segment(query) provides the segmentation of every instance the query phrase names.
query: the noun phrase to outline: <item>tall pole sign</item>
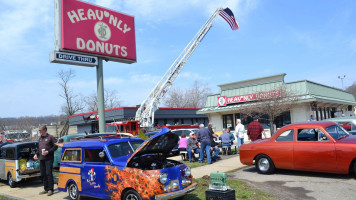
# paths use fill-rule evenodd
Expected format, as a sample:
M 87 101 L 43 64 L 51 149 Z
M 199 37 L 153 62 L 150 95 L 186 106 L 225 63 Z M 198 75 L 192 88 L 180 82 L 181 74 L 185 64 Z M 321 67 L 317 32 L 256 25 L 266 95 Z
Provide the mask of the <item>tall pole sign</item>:
M 132 16 L 77 0 L 55 0 L 55 51 L 51 52 L 50 61 L 52 62 L 88 66 L 97 66 L 97 85 L 99 121 L 99 132 L 105 132 L 104 92 L 102 60 L 119 62 L 131 64 L 136 62 L 136 53 L 135 30 L 134 17 Z

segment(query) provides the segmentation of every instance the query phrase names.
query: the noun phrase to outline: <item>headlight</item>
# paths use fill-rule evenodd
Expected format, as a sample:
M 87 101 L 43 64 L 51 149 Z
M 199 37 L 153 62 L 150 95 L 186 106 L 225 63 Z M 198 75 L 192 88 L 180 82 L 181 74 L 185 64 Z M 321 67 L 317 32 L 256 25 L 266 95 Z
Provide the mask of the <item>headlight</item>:
M 160 175 L 159 180 L 162 184 L 165 184 L 167 181 L 168 174 L 166 173 L 164 173 Z
M 188 167 L 184 169 L 185 175 L 186 176 L 190 176 L 191 174 L 191 169 L 192 168 Z

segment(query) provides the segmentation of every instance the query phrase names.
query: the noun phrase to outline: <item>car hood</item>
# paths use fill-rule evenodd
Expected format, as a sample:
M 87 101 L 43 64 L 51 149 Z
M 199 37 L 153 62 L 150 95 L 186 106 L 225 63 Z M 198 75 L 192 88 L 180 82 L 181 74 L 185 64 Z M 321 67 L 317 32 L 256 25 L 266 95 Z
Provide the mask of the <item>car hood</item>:
M 128 164 L 133 157 L 141 156 L 147 154 L 159 154 L 162 156 L 167 157 L 174 147 L 177 145 L 179 138 L 176 134 L 172 133 L 170 129 L 168 128 L 164 128 L 157 134 L 156 134 L 148 139 L 143 143 L 140 146 L 131 156 L 127 161 Z
M 341 140 L 337 140 L 339 144 L 340 143 L 356 143 L 356 135 L 350 135 L 344 138 L 339 139 Z

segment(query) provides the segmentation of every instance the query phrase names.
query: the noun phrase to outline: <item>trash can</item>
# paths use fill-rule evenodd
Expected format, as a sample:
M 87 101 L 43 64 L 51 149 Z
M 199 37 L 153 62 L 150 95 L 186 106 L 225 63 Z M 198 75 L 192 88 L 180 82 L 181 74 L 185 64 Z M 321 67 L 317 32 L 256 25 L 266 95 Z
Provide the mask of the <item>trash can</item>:
M 206 193 L 206 200 L 234 200 L 236 199 L 235 194 L 235 190 L 231 189 L 223 191 L 219 190 L 212 190 L 208 189 L 210 190 L 206 190 L 205 195 Z

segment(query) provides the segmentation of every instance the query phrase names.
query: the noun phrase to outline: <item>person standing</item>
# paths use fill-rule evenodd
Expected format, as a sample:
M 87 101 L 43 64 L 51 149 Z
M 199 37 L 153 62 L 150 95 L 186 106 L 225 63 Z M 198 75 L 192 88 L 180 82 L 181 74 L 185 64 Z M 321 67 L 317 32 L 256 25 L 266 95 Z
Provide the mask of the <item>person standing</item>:
M 206 152 L 208 164 L 211 164 L 212 162 L 210 151 L 211 143 L 210 144 L 211 133 L 208 128 L 204 127 L 204 124 L 200 124 L 200 128 L 197 133 L 198 141 L 201 145 L 201 150 L 199 162 L 202 163 L 204 159 L 204 152 Z
M 44 191 L 43 191 L 38 194 L 46 194 L 47 192 L 47 196 L 51 196 L 53 194 L 54 186 L 54 182 L 52 170 L 53 168 L 54 155 L 54 151 L 59 147 L 54 144 L 58 141 L 53 137 L 53 136 L 47 133 L 47 129 L 46 125 L 40 125 L 39 127 L 40 137 L 38 143 L 38 153 L 33 156 L 34 160 L 40 159 L 40 171 L 44 186 Z
M 238 148 L 240 148 L 241 145 L 244 144 L 244 134 L 245 130 L 244 125 L 243 126 L 240 119 L 237 119 L 236 122 L 237 126 L 236 124 L 236 135 L 238 144 Z
M 230 138 L 231 145 L 233 145 L 235 138 L 234 134 L 231 132 L 230 128 L 227 128 L 226 130 L 228 134 L 229 132 Z
M 258 122 L 258 118 L 256 115 L 253 119 L 254 121 L 249 124 L 248 127 L 247 133 L 248 137 L 249 140 L 254 141 L 259 140 L 257 139 L 262 139 L 262 133 L 266 139 L 266 133 L 265 135 L 264 129 L 261 123 Z
M 201 154 L 201 151 L 198 145 L 198 142 L 196 138 L 196 133 L 192 133 L 194 132 L 190 133 L 190 136 L 188 140 L 187 141 L 187 147 L 188 157 L 191 164 L 193 162 L 192 158 L 192 154 L 197 153 Z
M 314 118 L 314 116 L 312 115 L 310 115 L 310 121 L 309 119 L 310 122 L 315 121 Z

